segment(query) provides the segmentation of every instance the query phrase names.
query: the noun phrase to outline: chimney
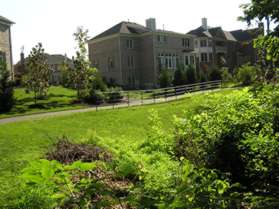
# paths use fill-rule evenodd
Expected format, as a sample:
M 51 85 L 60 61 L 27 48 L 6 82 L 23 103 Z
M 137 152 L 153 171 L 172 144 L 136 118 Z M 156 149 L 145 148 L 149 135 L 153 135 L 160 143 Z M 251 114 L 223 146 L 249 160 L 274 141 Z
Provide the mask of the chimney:
M 23 67 L 25 63 L 24 47 L 24 46 L 22 46 L 21 49 L 20 58 L 20 62 Z
M 151 30 L 154 31 L 156 30 L 156 19 L 154 18 L 150 18 L 146 20 L 146 27 Z
M 206 31 L 208 29 L 207 20 L 207 18 L 202 18 L 202 26 Z

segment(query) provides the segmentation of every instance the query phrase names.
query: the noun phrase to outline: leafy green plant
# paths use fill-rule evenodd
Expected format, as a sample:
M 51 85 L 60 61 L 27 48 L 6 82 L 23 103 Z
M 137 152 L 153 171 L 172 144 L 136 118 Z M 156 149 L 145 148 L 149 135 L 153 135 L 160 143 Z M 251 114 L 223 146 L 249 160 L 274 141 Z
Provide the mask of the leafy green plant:
M 241 85 L 249 85 L 253 83 L 256 79 L 256 77 L 258 69 L 256 67 L 252 66 L 248 63 L 240 67 L 237 71 L 237 80 L 243 84 Z
M 90 181 L 86 175 L 81 175 L 81 173 L 92 170 L 96 168 L 96 163 L 86 163 L 77 161 L 69 165 L 63 165 L 55 161 L 50 161 L 41 159 L 41 160 L 32 162 L 29 166 L 24 169 L 22 174 L 20 177 L 23 182 L 24 191 L 30 191 L 29 194 L 32 194 L 32 189 L 35 188 L 45 196 L 53 201 L 55 206 L 63 205 L 64 203 L 73 199 L 77 199 L 80 194 L 80 187 L 84 187 L 84 191 Z M 73 180 L 74 176 L 78 179 Z
M 122 89 L 119 87 L 112 87 L 108 89 L 109 90 L 105 92 L 106 100 L 109 103 L 115 103 L 120 101 L 123 97 L 122 93 Z

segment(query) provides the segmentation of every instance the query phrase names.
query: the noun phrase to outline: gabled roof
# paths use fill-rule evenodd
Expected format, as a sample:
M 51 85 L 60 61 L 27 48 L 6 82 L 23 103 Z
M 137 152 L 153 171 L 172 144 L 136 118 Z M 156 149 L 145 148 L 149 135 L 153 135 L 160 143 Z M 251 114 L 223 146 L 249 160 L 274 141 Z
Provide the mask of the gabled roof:
M 263 33 L 262 29 L 258 28 L 254 28 L 256 29 L 243 30 L 239 30 L 231 31 L 230 33 L 234 36 L 237 41 L 248 41 L 256 38 L 261 34 Z
M 65 60 L 68 63 L 72 63 L 72 60 L 68 58 L 68 57 L 64 55 L 57 54 L 49 55 L 51 54 L 46 54 L 46 57 L 48 64 L 52 65 L 50 64 L 52 64 L 56 65 L 54 64 L 60 64 L 64 62 Z
M 123 21 L 121 22 L 107 30 L 91 39 L 92 40 L 93 40 L 105 37 L 112 35 L 121 33 L 122 34 L 140 34 L 151 31 L 151 30 L 143 26 L 136 23 L 129 22 L 125 22 Z
M 8 24 L 13 24 L 15 23 L 6 18 L 0 15 L 0 22 L 4 22 Z
M 195 35 L 199 37 L 207 37 L 211 36 L 209 32 L 208 34 L 208 31 L 207 31 L 201 26 L 197 28 L 188 32 L 187 34 Z
M 193 30 L 188 32 L 187 34 L 190 34 L 195 35 L 199 37 L 217 38 L 223 39 L 231 41 L 236 41 L 236 40 L 230 32 L 226 31 L 225 31 L 220 27 L 215 27 L 213 28 L 209 27 L 207 31 L 204 27 L 201 26 Z
M 47 62 L 50 65 L 56 65 L 61 64 L 65 61 L 67 63 L 71 65 L 73 64 L 73 61 L 66 56 L 67 55 L 55 54 L 46 54 L 48 53 L 45 54 Z M 27 56 L 24 60 L 25 63 L 28 62 L 29 58 Z M 19 61 L 15 64 L 18 65 L 22 64 L 21 63 L 21 61 Z

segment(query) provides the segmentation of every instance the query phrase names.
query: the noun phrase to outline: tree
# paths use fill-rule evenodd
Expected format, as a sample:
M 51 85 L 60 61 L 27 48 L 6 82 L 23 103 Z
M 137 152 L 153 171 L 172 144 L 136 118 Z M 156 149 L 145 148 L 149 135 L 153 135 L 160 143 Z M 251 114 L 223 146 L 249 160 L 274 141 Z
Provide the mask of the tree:
M 261 76 L 264 81 L 269 80 L 273 78 L 278 76 L 278 66 L 279 66 L 278 62 L 279 47 L 278 42 L 279 44 L 279 38 L 275 36 L 278 35 L 276 31 L 274 33 L 270 33 L 270 22 L 279 23 L 279 19 L 278 0 L 252 0 L 251 3 L 242 5 L 240 6 L 243 8 L 244 16 L 238 19 L 245 21 L 250 25 L 252 20 L 258 19 L 261 21 L 266 18 L 267 26 L 267 36 L 262 36 L 254 41 L 254 46 L 257 50 L 259 55 L 260 60 L 260 64 L 262 68 Z
M 270 27 L 270 21 L 275 21 L 273 22 L 278 23 L 279 21 L 279 15 L 278 4 L 278 0 L 252 0 L 251 3 L 241 5 L 242 9 L 243 7 L 244 16 L 239 18 L 241 20 L 245 21 L 250 25 L 252 20 L 257 19 L 259 19 L 261 21 L 264 19 L 266 19 L 267 23 L 267 32 L 269 35 Z
M 0 62 L 0 112 L 2 112 L 9 111 L 12 107 L 14 103 L 13 90 L 13 84 L 11 80 L 10 82 L 10 74 L 8 70 L 7 71 L 7 66 L 5 62 L 1 61 Z
M 176 86 L 177 86 L 181 85 L 186 84 L 186 73 L 183 66 L 182 65 L 178 65 L 177 69 L 176 69 L 174 74 L 173 85 Z
M 244 65 L 243 65 L 238 69 L 237 73 L 237 77 L 238 81 L 242 83 L 242 85 L 249 85 L 255 81 L 257 73 L 257 68 L 253 66 L 252 66 L 248 63 Z
M 165 88 L 170 86 L 171 84 L 172 79 L 170 73 L 167 69 L 162 69 L 164 70 L 161 70 L 159 77 L 159 84 L 161 88 Z
M 89 62 L 88 58 L 86 45 L 88 40 L 88 30 L 84 30 L 82 27 L 78 27 L 76 32 L 73 34 L 75 39 L 75 41 L 77 41 L 78 46 L 78 50 L 76 52 L 76 56 L 73 61 L 74 62 L 73 81 L 74 85 L 77 90 L 77 95 L 80 99 L 86 96 L 89 79 L 90 62 Z
M 66 58 L 60 66 L 59 65 L 60 69 L 61 77 L 61 82 L 62 86 L 67 87 L 72 87 L 72 78 L 73 70 L 69 64 L 66 60 Z
M 37 43 L 39 44 L 34 47 L 33 47 L 27 59 L 27 64 L 28 72 L 26 81 L 27 89 L 30 91 L 34 92 L 34 98 L 36 104 L 38 98 L 42 98 L 47 95 L 47 92 L 49 87 L 50 69 L 46 59 L 46 55 L 45 54 L 44 49 L 41 43 Z
M 192 84 L 197 82 L 196 68 L 195 70 L 194 66 L 190 65 L 192 66 L 188 66 L 186 70 L 187 84 Z

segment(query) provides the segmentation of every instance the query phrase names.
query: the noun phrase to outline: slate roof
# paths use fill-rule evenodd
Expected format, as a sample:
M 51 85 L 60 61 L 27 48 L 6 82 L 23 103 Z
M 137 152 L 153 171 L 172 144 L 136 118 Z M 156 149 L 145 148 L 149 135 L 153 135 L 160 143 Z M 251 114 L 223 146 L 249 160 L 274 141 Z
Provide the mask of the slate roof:
M 130 22 L 125 22 L 123 21 L 119 23 L 112 27 L 100 34 L 91 39 L 92 40 L 101 38 L 112 35 L 120 33 L 123 34 L 140 34 L 151 31 L 151 30 L 143 26 L 136 23 Z
M 132 22 L 127 22 L 123 21 L 115 25 L 107 30 L 89 40 L 93 40 L 106 37 L 112 35 L 121 33 L 122 34 L 142 34 L 147 32 L 151 32 L 151 29 L 148 28 L 142 25 Z M 181 35 L 183 33 L 178 33 L 173 31 L 161 30 L 159 29 L 154 32 L 163 33 L 169 33 Z
M 187 34 L 195 35 L 199 37 L 217 38 L 223 39 L 231 41 L 236 41 L 236 40 L 233 36 L 229 31 L 225 31 L 220 27 L 209 28 L 208 30 L 205 29 L 201 26 L 197 28 L 188 32 Z
M 54 64 L 59 64 L 63 63 L 64 59 L 67 63 L 72 63 L 72 60 L 67 57 L 64 55 L 57 54 L 49 55 L 51 54 L 46 54 L 46 57 L 48 64 L 52 65 L 52 64 L 56 65 Z
M 10 24 L 14 24 L 15 23 L 10 20 L 0 15 L 0 21 Z
M 261 34 L 262 34 L 262 32 L 260 28 L 254 28 L 256 29 L 243 30 L 239 30 L 231 31 L 230 33 L 234 36 L 237 41 L 242 41 L 240 42 L 247 41 L 251 40 L 257 37 Z
M 73 64 L 72 60 L 67 57 L 64 55 L 59 54 L 55 54 L 51 55 L 46 53 L 45 55 L 47 60 L 47 62 L 49 65 L 53 65 L 62 64 L 65 59 L 67 63 L 71 65 Z M 24 59 L 25 63 L 28 61 L 28 57 L 27 57 Z M 21 61 L 18 61 L 16 65 L 20 65 L 21 63 Z

